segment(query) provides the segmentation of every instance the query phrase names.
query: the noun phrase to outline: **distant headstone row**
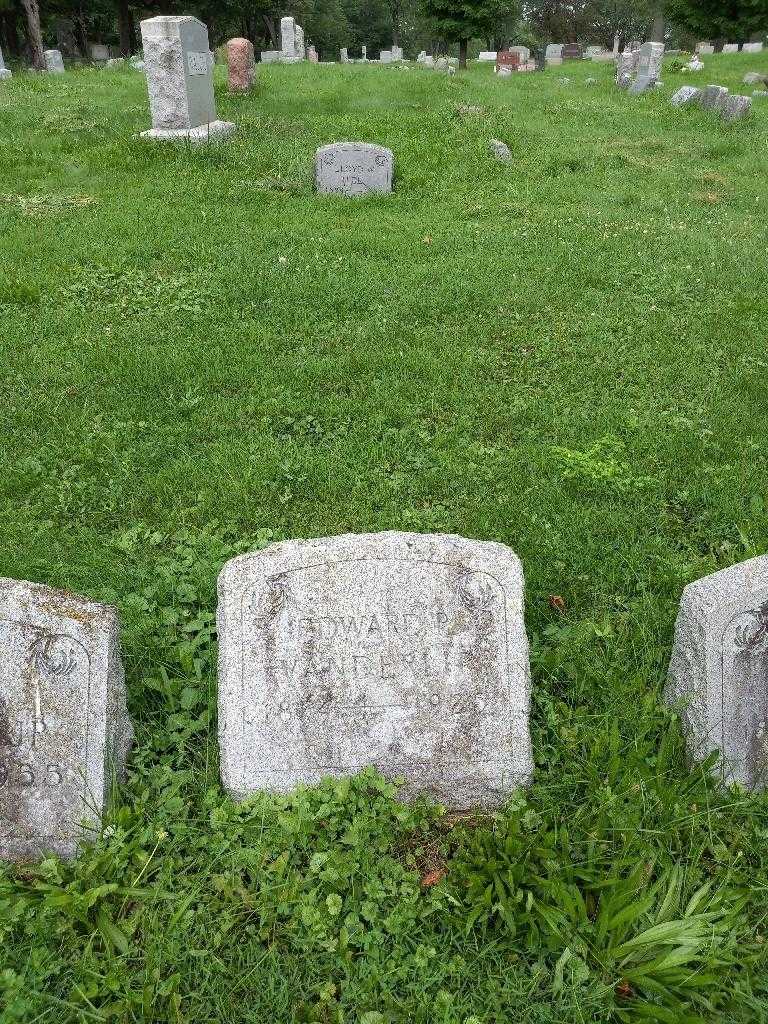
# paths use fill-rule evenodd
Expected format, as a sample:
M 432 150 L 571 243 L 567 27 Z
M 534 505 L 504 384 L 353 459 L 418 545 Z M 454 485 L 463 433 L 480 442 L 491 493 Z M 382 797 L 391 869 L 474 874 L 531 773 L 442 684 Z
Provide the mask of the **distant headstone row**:
M 723 45 L 722 52 L 726 54 L 739 52 L 748 53 L 757 53 L 763 51 L 763 42 L 742 43 L 740 50 L 738 43 L 727 43 Z M 713 44 L 707 41 L 703 41 L 696 44 L 696 51 L 701 54 L 705 55 L 712 54 L 716 51 Z
M 691 86 L 683 86 L 673 94 L 670 101 L 673 106 L 679 107 L 697 104 L 704 109 L 719 111 L 724 119 L 728 121 L 738 120 L 745 117 L 751 109 L 752 98 L 742 95 L 730 94 L 727 87 L 715 85 L 709 85 L 702 89 Z
M 530 783 L 533 767 L 529 728 L 530 666 L 523 612 L 523 572 L 518 558 L 508 546 L 454 536 L 390 532 L 284 542 L 227 561 L 218 581 L 219 734 L 222 781 L 235 800 L 260 790 L 283 793 L 328 776 L 345 776 L 372 764 L 389 777 L 405 777 L 404 797 L 429 794 L 453 809 L 499 806 L 516 787 Z M 72 856 L 80 840 L 99 823 L 113 769 L 120 776 L 131 744 L 115 609 L 37 584 L 0 579 L 0 858 L 29 860 L 49 851 Z M 667 701 L 680 707 L 692 757 L 702 759 L 719 751 L 721 779 L 755 789 L 766 789 L 768 762 L 768 556 L 760 556 L 692 583 L 682 593 L 666 692 Z

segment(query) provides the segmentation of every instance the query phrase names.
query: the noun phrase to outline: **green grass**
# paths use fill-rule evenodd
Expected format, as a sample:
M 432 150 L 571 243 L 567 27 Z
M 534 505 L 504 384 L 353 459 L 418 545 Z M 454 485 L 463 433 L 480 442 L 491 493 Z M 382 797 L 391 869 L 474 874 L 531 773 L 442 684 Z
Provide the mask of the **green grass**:
M 765 334 L 768 310 L 766 138 L 768 103 L 732 126 L 699 109 L 672 110 L 667 98 L 681 84 L 719 82 L 738 92 L 744 71 L 768 69 L 768 56 L 709 57 L 701 76 L 665 73 L 665 89 L 637 99 L 613 88 L 611 66 L 584 64 L 497 82 L 487 67 L 454 76 L 394 68 L 263 66 L 253 96 L 228 98 L 219 68 L 218 114 L 240 126 L 233 143 L 208 152 L 143 145 L 131 136 L 150 125 L 144 77 L 128 70 L 16 77 L 0 86 L 0 343 L 3 355 L 1 573 L 66 587 L 119 605 L 137 749 L 102 838 L 74 864 L 6 870 L 0 878 L 0 1021 L 11 1022 L 482 1024 L 614 1021 L 768 1021 L 768 980 L 763 942 L 768 881 L 768 800 L 717 789 L 685 765 L 677 721 L 660 703 L 677 603 L 687 581 L 767 549 Z M 229 555 L 274 539 L 388 529 L 453 532 L 510 544 L 524 561 L 534 674 L 535 787 L 496 819 L 452 826 L 430 807 L 403 808 L 375 776 L 235 809 L 219 786 L 215 732 L 215 574 Z M 390 145 L 396 156 L 395 194 L 353 202 L 312 194 L 313 149 L 347 137 Z M 514 160 L 502 166 L 486 153 L 491 137 L 508 142 Z M 460 115 L 459 104 L 482 105 L 482 115 Z M 426 888 L 419 879 L 436 870 L 445 878 Z

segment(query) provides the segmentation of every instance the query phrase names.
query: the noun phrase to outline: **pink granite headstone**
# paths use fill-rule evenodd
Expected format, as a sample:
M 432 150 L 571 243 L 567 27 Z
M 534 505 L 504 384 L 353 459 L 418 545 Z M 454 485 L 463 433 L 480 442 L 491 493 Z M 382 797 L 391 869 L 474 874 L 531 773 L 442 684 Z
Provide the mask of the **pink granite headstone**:
M 253 87 L 255 69 L 254 48 L 252 43 L 248 39 L 238 37 L 227 41 L 228 76 L 229 92 L 247 92 Z
M 316 50 L 314 46 L 310 46 L 307 50 L 306 56 L 309 62 L 318 63 L 318 55 Z

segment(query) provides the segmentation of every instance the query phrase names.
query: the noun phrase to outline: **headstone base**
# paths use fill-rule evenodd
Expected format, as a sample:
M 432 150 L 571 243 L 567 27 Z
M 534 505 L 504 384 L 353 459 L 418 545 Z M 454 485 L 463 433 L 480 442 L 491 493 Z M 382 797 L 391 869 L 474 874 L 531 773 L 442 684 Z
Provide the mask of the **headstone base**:
M 234 123 L 217 120 L 191 129 L 150 129 L 139 133 L 139 138 L 159 141 L 178 142 L 187 142 L 192 145 L 200 145 L 222 141 L 232 136 L 237 131 Z

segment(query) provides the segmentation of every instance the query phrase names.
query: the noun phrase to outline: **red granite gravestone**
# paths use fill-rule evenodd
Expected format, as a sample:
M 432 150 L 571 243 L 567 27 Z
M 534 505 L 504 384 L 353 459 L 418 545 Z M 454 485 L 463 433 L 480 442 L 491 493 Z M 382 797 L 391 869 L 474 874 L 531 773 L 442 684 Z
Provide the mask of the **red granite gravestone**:
M 519 52 L 511 52 L 507 50 L 503 50 L 497 52 L 496 65 L 496 72 L 502 67 L 508 67 L 514 70 L 518 69 L 520 65 L 520 56 Z
M 579 45 L 574 43 L 575 44 L 567 44 L 563 47 L 562 54 L 562 60 L 579 60 L 583 59 L 583 50 Z

